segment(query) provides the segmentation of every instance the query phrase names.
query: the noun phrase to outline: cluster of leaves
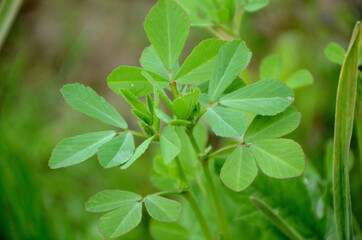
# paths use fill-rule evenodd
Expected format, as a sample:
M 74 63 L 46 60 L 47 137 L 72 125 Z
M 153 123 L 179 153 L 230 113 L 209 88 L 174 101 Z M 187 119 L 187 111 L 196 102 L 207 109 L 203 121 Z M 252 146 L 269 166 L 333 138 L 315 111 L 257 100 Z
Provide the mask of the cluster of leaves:
M 59 168 L 81 163 L 97 153 L 100 164 L 106 168 L 118 166 L 122 169 L 126 169 L 144 153 L 152 141 L 160 144 L 161 156 L 155 158 L 152 180 L 161 190 L 173 190 L 184 192 L 190 190 L 190 185 L 184 175 L 182 167 L 187 165 L 186 174 L 197 172 L 201 161 L 205 161 L 216 156 L 222 149 L 212 152 L 212 146 L 206 148 L 207 138 L 205 128 L 198 122 L 206 112 L 209 125 L 215 135 L 227 138 L 238 138 L 237 142 L 225 148 L 232 151 L 221 168 L 220 178 L 225 185 L 235 191 L 241 191 L 248 187 L 256 177 L 259 169 L 272 178 L 289 178 L 301 175 L 305 168 L 304 154 L 299 144 L 289 139 L 279 138 L 294 130 L 299 124 L 301 115 L 297 110 L 290 106 L 294 100 L 294 94 L 288 86 L 293 88 L 310 84 L 313 80 L 309 72 L 302 70 L 291 76 L 285 83 L 279 80 L 281 69 L 280 61 L 273 56 L 264 59 L 261 70 L 261 80 L 248 85 L 238 76 L 246 68 L 251 58 L 251 52 L 242 40 L 227 41 L 212 39 L 206 40 L 197 45 L 180 67 L 179 59 L 189 32 L 190 22 L 187 14 L 174 0 L 160 0 L 153 8 L 146 18 L 144 27 L 151 44 L 143 51 L 140 61 L 142 67 L 120 66 L 111 73 L 107 80 L 110 88 L 125 99 L 133 107 L 132 112 L 138 119 L 143 133 L 129 130 L 126 122 L 118 112 L 92 89 L 79 84 L 70 84 L 63 87 L 61 91 L 68 104 L 82 113 L 122 130 L 118 132 L 112 130 L 85 134 L 63 140 L 53 151 L 49 164 L 51 168 Z M 181 211 L 181 204 L 154 194 L 144 198 L 134 193 L 117 190 L 107 190 L 94 196 L 86 205 L 87 210 L 94 212 L 112 211 L 104 215 L 99 222 L 100 231 L 107 237 L 117 237 L 131 230 L 140 222 L 142 214 L 142 202 L 144 202 L 151 217 L 166 222 L 176 221 Z M 239 1 L 245 5 L 245 9 L 252 11 L 263 5 L 262 1 Z M 222 12 L 206 11 L 207 16 L 224 16 Z M 136 149 L 134 141 L 134 136 L 145 139 Z M 194 1 L 198 4 L 206 4 L 208 1 Z M 167 108 L 161 109 L 161 99 Z M 170 99 L 168 92 L 172 92 L 174 100 Z M 188 4 L 193 1 L 186 1 L 180 5 Z M 225 4 L 235 1 L 221 1 Z M 191 158 L 186 154 L 195 154 Z

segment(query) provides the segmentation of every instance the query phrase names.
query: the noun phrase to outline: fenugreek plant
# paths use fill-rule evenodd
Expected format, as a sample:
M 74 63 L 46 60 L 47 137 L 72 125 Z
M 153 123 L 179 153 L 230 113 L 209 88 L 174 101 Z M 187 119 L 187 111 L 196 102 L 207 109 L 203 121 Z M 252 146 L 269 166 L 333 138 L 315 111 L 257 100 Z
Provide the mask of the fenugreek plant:
M 280 56 L 272 55 L 263 60 L 261 67 L 260 80 L 251 82 L 243 77 L 252 55 L 245 42 L 238 38 L 242 12 L 256 10 L 266 5 L 269 1 L 179 1 L 181 6 L 172 0 L 160 0 L 151 10 L 145 20 L 144 27 L 151 44 L 143 51 L 140 61 L 142 67 L 120 66 L 111 73 L 107 80 L 110 88 L 125 99 L 133 108 L 132 113 L 139 119 L 138 123 L 142 132 L 130 130 L 124 118 L 109 104 L 92 89 L 78 83 L 65 85 L 61 91 L 68 104 L 78 111 L 114 127 L 113 130 L 90 133 L 68 138 L 59 143 L 53 151 L 49 164 L 51 168 L 62 168 L 83 162 L 97 153 L 100 165 L 105 168 L 118 167 L 123 170 L 131 166 L 151 146 L 159 146 L 161 154 L 154 158 L 151 181 L 161 191 L 143 197 L 136 193 L 119 190 L 106 190 L 98 193 L 86 202 L 86 210 L 92 212 L 107 212 L 99 219 L 98 226 L 104 236 L 112 238 L 126 234 L 141 222 L 143 204 L 151 218 L 161 222 L 177 222 L 183 209 L 185 217 L 179 221 L 188 221 L 188 229 L 176 223 L 165 226 L 154 224 L 151 230 L 156 238 L 168 240 L 166 232 L 173 232 L 174 239 L 197 239 L 238 239 L 232 222 L 228 217 L 222 199 L 212 163 L 219 156 L 226 156 L 219 177 L 226 187 L 237 192 L 243 191 L 261 174 L 280 179 L 300 176 L 305 168 L 305 158 L 301 146 L 292 140 L 281 137 L 293 131 L 300 123 L 301 115 L 292 105 L 295 96 L 291 89 L 309 84 L 314 80 L 308 71 L 302 69 L 283 82 L 279 80 L 282 65 Z M 180 66 L 179 59 L 189 32 L 190 20 L 192 25 L 205 27 L 221 39 L 208 39 L 198 44 Z M 212 133 L 228 143 L 220 148 L 208 144 L 208 126 Z M 257 198 L 253 198 L 254 205 L 262 209 L 269 208 Z M 140 146 L 135 146 L 134 137 L 144 139 Z

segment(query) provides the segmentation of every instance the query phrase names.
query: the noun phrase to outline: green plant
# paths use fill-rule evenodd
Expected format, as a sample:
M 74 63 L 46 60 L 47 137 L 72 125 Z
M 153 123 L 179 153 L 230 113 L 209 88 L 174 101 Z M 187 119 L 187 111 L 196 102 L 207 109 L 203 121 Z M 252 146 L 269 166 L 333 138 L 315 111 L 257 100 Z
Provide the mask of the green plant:
M 97 194 L 86 203 L 86 210 L 93 212 L 108 212 L 100 218 L 98 225 L 101 232 L 107 237 L 117 237 L 130 231 L 141 222 L 143 202 L 151 217 L 162 222 L 176 222 L 181 213 L 181 203 L 163 196 L 181 195 L 188 201 L 183 204 L 186 211 L 191 209 L 200 227 L 192 233 L 200 237 L 200 229 L 205 239 L 218 238 L 221 232 L 223 239 L 235 239 L 236 234 L 229 229 L 233 227 L 223 204 L 224 196 L 220 195 L 219 185 L 215 181 L 214 161 L 220 156 L 225 156 L 220 172 L 220 178 L 224 185 L 236 192 L 246 189 L 257 177 L 259 169 L 267 176 L 283 179 L 300 176 L 305 168 L 305 156 L 299 144 L 289 139 L 280 138 L 294 130 L 299 124 L 301 116 L 297 110 L 290 106 L 294 100 L 294 94 L 288 86 L 294 88 L 310 84 L 313 80 L 309 72 L 302 70 L 294 74 L 285 83 L 279 80 L 282 65 L 278 56 L 270 56 L 264 60 L 261 66 L 261 80 L 251 84 L 244 70 L 251 59 L 251 53 L 244 41 L 237 39 L 240 26 L 234 20 L 241 20 L 241 9 L 254 10 L 265 5 L 268 1 L 242 1 L 236 5 L 226 5 L 235 1 L 220 1 L 224 4 L 221 12 L 207 11 L 207 18 L 212 20 L 208 27 L 211 32 L 225 40 L 210 39 L 200 42 L 180 67 L 179 58 L 189 32 L 190 24 L 188 16 L 184 10 L 172 0 L 160 0 L 149 13 L 144 24 L 145 30 L 152 45 L 145 49 L 140 60 L 142 67 L 121 66 L 113 71 L 107 79 L 109 87 L 124 98 L 133 108 L 132 113 L 139 119 L 138 123 L 143 133 L 128 129 L 128 124 L 118 112 L 92 89 L 79 84 L 70 84 L 63 87 L 61 91 L 68 104 L 84 114 L 120 129 L 85 134 L 63 140 L 53 151 L 49 164 L 51 168 L 67 167 L 84 161 L 97 153 L 100 164 L 105 168 L 116 167 L 127 169 L 147 150 L 151 143 L 159 143 L 161 155 L 154 158 L 151 182 L 162 191 L 143 197 L 135 193 L 118 190 L 106 190 Z M 201 119 L 206 114 L 210 128 L 214 134 L 229 143 L 220 148 L 208 145 L 207 131 Z M 161 239 L 165 233 L 156 230 L 162 225 L 153 222 L 151 231 Z M 271 209 L 266 204 L 253 197 L 253 202 L 262 209 Z M 136 149 L 133 137 L 145 139 Z M 176 224 L 167 226 L 177 232 L 184 227 Z M 210 220 L 206 215 L 216 211 L 215 219 Z M 200 204 L 200 199 L 212 199 L 206 205 Z M 194 5 L 193 1 L 184 1 L 181 5 L 187 10 L 186 2 Z M 200 1 L 200 4 L 210 4 L 218 1 Z M 194 16 L 188 11 L 193 24 Z M 161 108 L 161 99 L 165 106 Z M 295 232 L 290 230 L 287 235 Z

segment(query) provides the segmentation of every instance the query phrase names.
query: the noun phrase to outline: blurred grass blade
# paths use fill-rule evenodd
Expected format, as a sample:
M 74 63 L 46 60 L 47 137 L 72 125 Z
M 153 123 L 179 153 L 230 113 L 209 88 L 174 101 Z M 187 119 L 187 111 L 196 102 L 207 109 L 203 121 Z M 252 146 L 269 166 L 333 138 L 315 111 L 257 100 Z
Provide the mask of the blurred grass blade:
M 0 4 L 0 50 L 4 42 L 11 25 L 15 18 L 21 5 L 22 1 L 23 0 L 3 0 Z
M 353 239 L 352 216 L 349 181 L 348 160 L 348 156 L 352 134 L 354 114 L 356 100 L 357 90 L 358 61 L 361 35 L 361 31 L 360 22 L 357 22 L 355 27 L 349 47 L 341 69 L 337 94 L 335 122 L 334 137 L 334 160 L 333 187 L 334 211 L 339 239 Z
M 359 157 L 361 164 L 361 172 L 362 170 L 362 72 L 359 72 L 357 87 L 357 91 L 356 110 L 356 122 L 357 134 L 359 153 Z
M 252 197 L 250 198 L 253 203 L 269 220 L 272 224 L 276 227 L 286 236 L 290 239 L 293 240 L 303 240 L 304 238 L 293 228 L 282 218 L 268 205 L 262 201 L 256 198 Z

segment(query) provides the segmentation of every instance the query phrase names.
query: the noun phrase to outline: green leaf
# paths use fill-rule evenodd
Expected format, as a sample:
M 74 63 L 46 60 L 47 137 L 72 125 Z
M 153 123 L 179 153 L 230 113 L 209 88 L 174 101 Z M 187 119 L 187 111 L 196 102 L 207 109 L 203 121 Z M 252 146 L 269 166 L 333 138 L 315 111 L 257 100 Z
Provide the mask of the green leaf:
M 155 80 L 148 72 L 144 71 L 141 72 L 143 73 L 141 73 L 154 88 L 154 92 L 156 89 L 159 95 L 168 107 L 170 109 L 172 109 L 172 103 L 170 99 L 169 99 L 167 95 L 164 91 L 162 86 L 157 82 Z
M 150 115 L 149 116 L 148 112 L 143 112 L 137 109 L 132 109 L 131 111 L 135 116 L 141 120 L 146 124 L 151 126 L 152 124 L 152 119 Z
M 152 9 L 147 16 L 144 24 L 144 28 L 150 41 L 158 54 L 165 67 L 170 70 L 174 67 L 182 51 L 189 32 L 190 24 L 187 14 L 181 7 L 172 0 L 160 0 Z
M 327 45 L 324 51 L 325 54 L 328 59 L 332 62 L 342 65 L 346 53 L 345 51 L 339 44 L 335 43 L 331 43 Z
M 288 178 L 300 176 L 303 172 L 305 168 L 305 157 L 300 145 L 292 140 L 288 139 L 272 139 L 268 140 L 264 140 L 256 142 L 251 145 L 250 149 L 258 165 L 263 172 L 267 175 L 271 177 L 278 178 Z
M 253 121 L 246 132 L 244 138 L 246 142 L 254 142 L 265 139 L 269 139 L 278 138 L 291 132 L 298 127 L 301 118 L 301 114 L 293 107 L 289 107 L 283 112 L 274 116 L 257 116 Z
M 169 116 L 164 112 L 160 109 L 155 109 L 155 112 L 158 118 L 163 121 L 163 122 L 168 123 L 173 120 L 172 119 L 170 116 Z
M 278 212 L 273 211 L 273 209 L 268 205 L 262 201 L 256 198 L 252 197 L 250 198 L 253 203 L 270 221 L 277 228 L 290 239 L 295 240 L 304 240 L 304 238 L 292 227 L 283 218 L 279 216 Z
M 207 110 L 207 117 L 211 128 L 216 135 L 223 137 L 234 137 L 241 136 L 244 132 L 246 130 L 247 118 L 245 114 L 239 111 L 218 106 L 213 106 Z
M 337 230 L 339 239 L 353 239 L 352 218 L 352 214 L 350 194 L 348 163 L 348 157 L 352 134 L 354 116 L 357 94 L 357 89 L 358 61 L 360 49 L 361 35 L 361 29 L 360 22 L 357 22 L 355 26 L 348 50 L 341 69 L 337 93 L 334 138 L 334 164 L 333 187 L 334 209 L 336 220 Z
M 134 141 L 132 134 L 128 132 L 122 133 L 105 144 L 99 149 L 98 156 L 100 164 L 105 168 L 108 168 L 116 166 L 126 162 L 132 157 L 135 148 Z
M 170 125 L 177 126 L 186 126 L 192 124 L 192 122 L 186 120 L 178 119 L 174 119 L 168 122 Z
M 132 157 L 125 163 L 119 168 L 123 169 L 126 169 L 138 159 L 148 148 L 150 144 L 154 138 L 156 136 L 152 136 L 140 144 L 136 149 Z
M 0 3 L 0 50 L 5 40 L 7 35 L 10 29 L 12 24 L 15 19 L 18 12 L 21 6 L 23 1 L 21 0 L 5 0 Z
M 222 181 L 226 186 L 232 190 L 237 191 L 241 191 L 247 188 L 254 180 L 257 175 L 258 171 L 255 161 L 249 150 L 244 146 L 242 147 L 237 147 L 229 156 L 226 161 L 221 170 L 220 177 Z
M 136 227 L 141 222 L 142 216 L 142 203 L 136 202 L 130 202 L 120 206 L 119 208 L 103 215 L 99 220 L 98 223 L 99 230 L 103 233 L 103 235 L 109 238 L 114 238 L 118 237 L 127 233 Z
M 206 128 L 201 124 L 197 124 L 194 128 L 193 133 L 194 136 L 198 145 L 201 150 L 205 148 L 208 141 L 208 132 Z
M 153 99 L 151 99 L 153 98 L 149 95 L 146 96 L 147 107 L 150 114 L 152 117 L 154 114 L 154 108 L 155 108 Z
M 227 95 L 221 98 L 220 103 L 223 105 L 237 109 L 262 115 L 274 115 L 283 111 L 294 101 L 294 93 L 282 82 L 278 80 L 272 79 L 267 79 L 260 81 L 242 88 Z
M 144 69 L 155 73 L 163 77 L 168 80 L 169 80 L 169 72 L 165 66 L 163 64 L 159 56 L 156 51 L 152 45 L 151 45 L 143 50 L 140 61 L 141 65 Z
M 177 135 L 173 127 L 171 126 L 168 126 L 164 127 L 161 133 L 160 140 L 160 146 L 163 159 L 166 164 L 170 162 L 180 153 L 181 149 L 181 145 Z
M 296 72 L 285 81 L 285 82 L 289 88 L 294 89 L 307 86 L 313 84 L 313 80 L 314 81 L 312 74 L 307 70 L 303 69 Z
M 145 76 L 142 75 L 143 69 L 136 67 L 125 66 L 121 66 L 112 71 L 107 80 L 108 85 L 113 91 L 120 95 L 120 89 L 126 89 L 130 91 L 134 95 L 137 97 L 140 97 L 153 92 L 153 87 L 148 81 Z M 162 77 L 149 71 L 149 73 L 152 77 L 164 87 L 168 85 L 168 81 Z
M 283 61 L 281 56 L 277 54 L 273 54 L 264 58 L 260 66 L 260 78 L 261 80 L 269 78 L 280 79 L 282 72 L 283 65 Z
M 158 240 L 171 240 L 169 239 L 176 240 L 189 240 L 191 236 L 190 235 L 189 231 L 178 223 L 166 223 L 153 220 L 152 219 L 150 226 L 150 232 L 153 239 Z
M 240 89 L 241 88 L 246 86 L 246 85 L 242 79 L 238 77 L 236 78 L 235 78 L 233 82 L 231 84 L 223 93 L 224 94 L 228 94 L 235 91 Z
M 118 190 L 105 190 L 96 194 L 88 200 L 85 206 L 86 210 L 90 212 L 104 212 L 115 209 L 123 205 L 131 202 L 135 202 L 141 200 L 142 198 L 141 196 L 135 193 L 126 191 Z
M 269 0 L 248 0 L 247 4 L 245 6 L 245 11 L 249 12 L 253 12 L 257 11 L 266 6 L 269 4 Z
M 191 92 L 183 96 L 181 96 L 177 98 L 173 101 L 172 108 L 173 112 L 176 116 L 178 118 L 188 120 L 191 114 L 194 110 L 198 101 L 198 99 L 200 95 L 200 90 L 197 88 L 193 88 Z
M 74 84 L 69 84 L 64 86 L 61 91 L 68 104 L 78 111 L 103 122 L 123 129 L 127 129 L 127 124 L 120 114 L 107 102 L 101 97 L 93 90 L 89 87 L 76 83 Z
M 104 131 L 98 132 L 85 134 L 65 139 L 58 144 L 53 151 L 49 163 L 50 168 L 59 168 L 68 166 L 76 164 L 85 161 L 96 153 L 101 145 L 107 142 L 115 136 L 117 132 L 111 131 Z
M 142 112 L 147 113 L 147 107 L 134 95 L 131 92 L 126 89 L 120 89 L 119 91 L 120 93 L 127 102 L 134 108 Z
M 154 186 L 159 189 L 165 191 L 179 191 L 181 188 L 179 183 L 180 175 L 179 177 L 179 172 L 176 166 L 175 161 L 168 163 L 170 164 L 165 164 L 164 160 L 163 160 L 162 156 L 158 156 L 153 159 L 153 171 L 151 176 L 151 180 Z
M 233 81 L 243 69 L 245 69 L 249 62 L 251 57 L 251 53 L 244 42 L 240 40 L 236 40 L 229 42 L 222 46 L 216 57 L 215 64 L 212 70 L 211 79 L 209 85 L 209 92 L 208 96 L 210 101 L 214 102 L 218 100 L 224 91 Z
M 194 0 L 176 0 L 176 1 L 187 13 L 190 19 L 191 23 L 191 27 L 200 27 L 211 26 L 213 25 L 212 21 L 208 19 L 204 19 L 200 16 L 201 14 L 200 13 L 204 10 L 199 8 L 197 2 Z
M 220 49 L 226 42 L 221 40 L 212 39 L 208 39 L 201 42 L 192 52 L 187 58 L 180 69 L 175 78 L 177 83 L 186 84 L 193 84 L 200 83 L 204 81 L 210 80 L 213 67 L 215 62 L 215 58 L 218 53 Z
M 179 217 L 181 213 L 182 208 L 181 204 L 176 201 L 172 200 L 156 195 L 149 195 L 144 199 L 146 208 L 150 216 L 155 219 L 159 221 L 166 222 L 176 222 Z

